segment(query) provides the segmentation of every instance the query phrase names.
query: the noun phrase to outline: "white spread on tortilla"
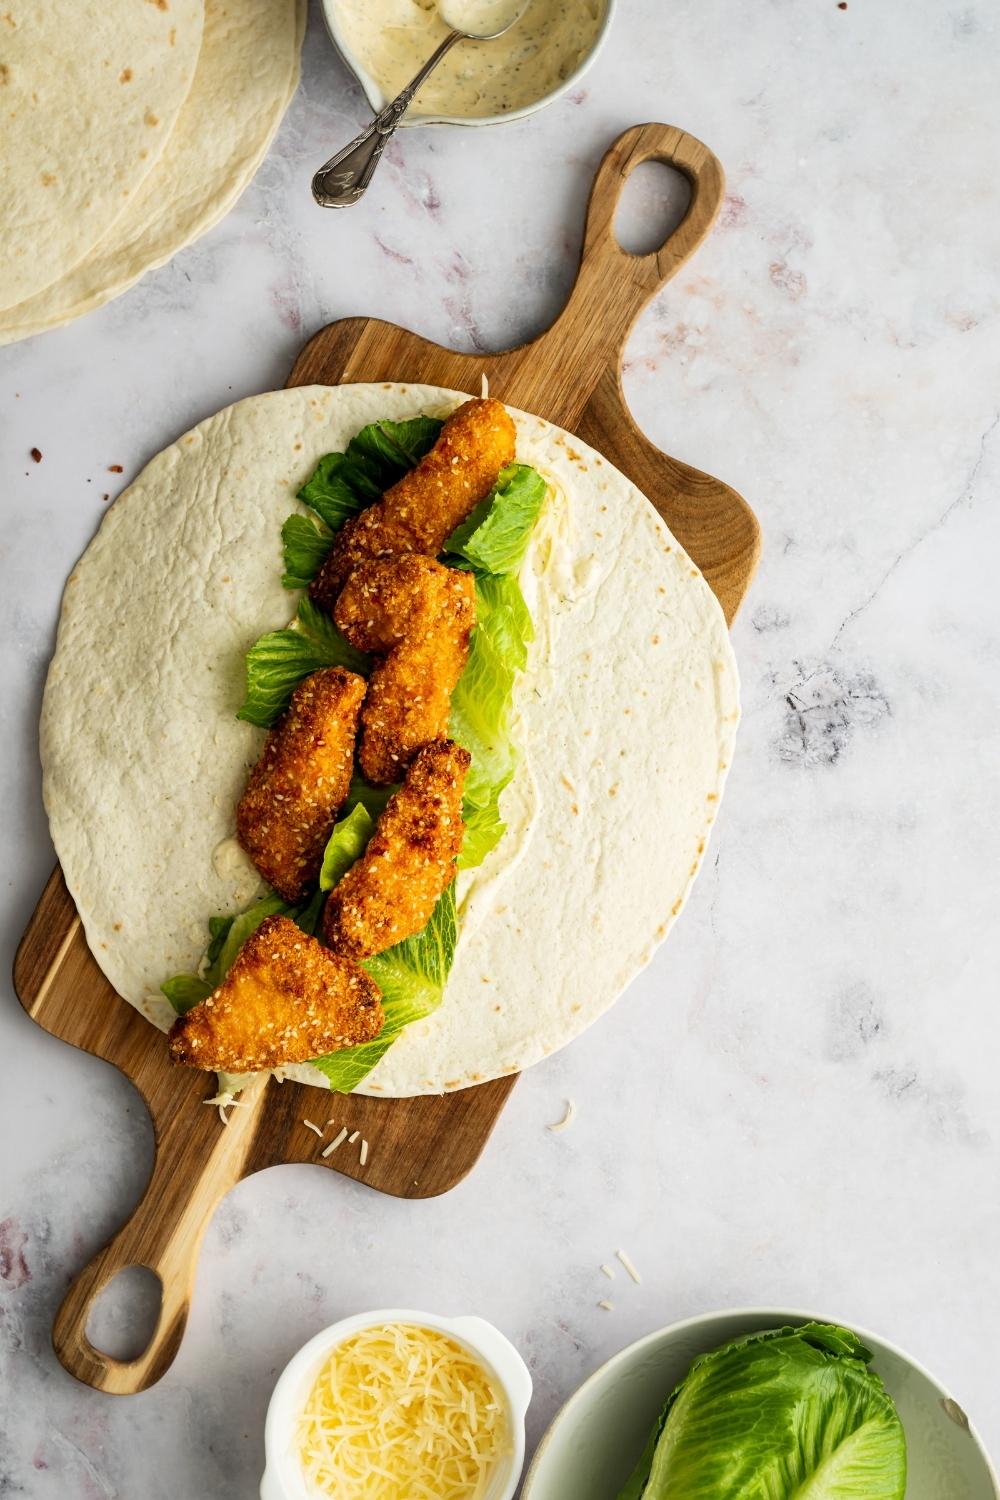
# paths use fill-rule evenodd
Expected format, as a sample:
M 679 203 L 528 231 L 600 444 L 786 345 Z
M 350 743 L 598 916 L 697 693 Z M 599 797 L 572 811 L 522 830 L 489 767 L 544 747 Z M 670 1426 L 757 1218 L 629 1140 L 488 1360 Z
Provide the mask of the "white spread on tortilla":
M 441 1008 L 406 1031 L 365 1080 L 359 1092 L 393 1096 L 450 1090 L 519 1070 L 566 1044 L 607 1009 L 665 938 L 697 874 L 730 764 L 739 711 L 736 668 L 721 608 L 701 575 L 635 485 L 584 443 L 537 417 L 515 411 L 518 460 L 536 466 L 557 492 L 534 545 L 536 641 L 515 697 L 531 778 L 519 773 L 501 805 L 512 831 L 462 896 L 468 918 Z M 464 398 L 441 388 L 387 384 L 300 388 L 247 399 L 211 417 L 151 461 L 111 510 L 68 583 L 40 726 L 45 798 L 55 845 L 96 959 L 120 994 L 165 1028 L 173 1014 L 157 988 L 165 977 L 195 968 L 205 946 L 207 917 L 245 906 L 245 870 L 218 869 L 212 855 L 233 832 L 235 806 L 264 735 L 234 717 L 243 695 L 245 651 L 261 633 L 284 626 L 292 611 L 281 582 L 280 527 L 321 454 L 340 449 L 369 421 L 451 409 Z M 282 1073 L 326 1087 L 323 1076 L 304 1064 Z

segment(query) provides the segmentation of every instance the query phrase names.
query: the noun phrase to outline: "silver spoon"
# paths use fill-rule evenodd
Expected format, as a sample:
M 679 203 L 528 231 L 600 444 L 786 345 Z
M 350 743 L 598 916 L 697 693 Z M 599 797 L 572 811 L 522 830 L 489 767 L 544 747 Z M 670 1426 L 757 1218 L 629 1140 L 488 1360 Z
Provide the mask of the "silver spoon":
M 531 0 L 466 0 L 461 26 L 456 24 L 455 15 L 463 8 L 461 0 L 439 0 L 439 11 L 443 20 L 452 28 L 412 80 L 373 120 L 363 131 L 322 166 L 312 179 L 312 194 L 319 205 L 330 208 L 343 208 L 357 203 L 368 187 L 383 151 L 423 82 L 459 40 L 490 41 L 501 37 L 520 19 Z

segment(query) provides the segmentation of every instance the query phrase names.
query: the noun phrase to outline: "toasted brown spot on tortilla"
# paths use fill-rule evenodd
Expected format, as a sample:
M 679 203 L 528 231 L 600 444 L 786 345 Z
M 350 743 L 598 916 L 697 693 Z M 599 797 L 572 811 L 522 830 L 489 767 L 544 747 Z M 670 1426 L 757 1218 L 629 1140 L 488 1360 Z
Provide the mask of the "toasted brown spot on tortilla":
M 43 186 L 49 186 L 54 185 L 57 180 L 56 174 L 48 171 L 41 172 L 41 181 Z
M 123 84 L 131 81 L 133 77 L 133 70 L 129 67 L 124 67 L 119 74 L 119 82 Z
M 151 128 L 159 125 L 159 118 L 151 109 L 147 109 L 144 115 L 144 123 Z
M 0 83 L 5 84 L 9 82 L 9 66 L 4 63 L 0 63 Z

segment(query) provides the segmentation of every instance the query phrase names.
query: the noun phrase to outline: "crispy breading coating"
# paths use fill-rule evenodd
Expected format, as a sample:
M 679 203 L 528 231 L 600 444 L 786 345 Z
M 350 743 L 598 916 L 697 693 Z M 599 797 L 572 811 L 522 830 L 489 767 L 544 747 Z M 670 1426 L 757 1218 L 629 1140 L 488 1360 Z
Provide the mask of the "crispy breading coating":
M 447 419 L 434 446 L 416 466 L 385 492 L 381 500 L 344 524 L 309 592 L 314 600 L 330 612 L 351 569 L 363 561 L 409 553 L 436 556 L 451 533 L 489 493 L 501 469 L 513 462 L 515 454 L 515 427 L 503 404 L 493 399 L 476 399 L 465 402 Z
M 245 791 L 237 807 L 237 838 L 264 878 L 287 902 L 298 902 L 318 876 L 326 844 L 338 811 L 348 795 L 359 715 L 366 688 L 365 679 L 338 666 L 315 671 L 296 688 L 284 717 L 268 735 L 261 757 L 250 774 Z
M 361 714 L 362 736 L 358 759 L 365 776 L 376 785 L 395 784 L 421 748 L 448 735 L 451 694 L 466 663 L 471 632 L 476 622 L 475 584 L 471 575 L 443 566 L 428 557 L 411 555 L 358 565 L 350 575 L 335 607 L 334 619 L 341 632 L 356 648 L 380 656 L 371 672 Z
M 273 916 L 264 920 L 241 948 L 225 979 L 212 995 L 175 1021 L 169 1035 L 170 1056 L 175 1063 L 208 1071 L 247 1073 L 303 1061 L 375 1039 L 384 1021 L 379 988 L 363 969 L 346 957 L 332 953 L 302 931 L 286 916 Z
M 463 842 L 462 792 L 471 757 L 468 751 L 449 740 L 424 747 L 412 764 L 402 787 L 389 800 L 366 850 L 330 894 L 324 912 L 324 937 L 332 950 L 358 960 L 380 952 L 424 928 L 438 900 L 455 874 L 455 863 Z

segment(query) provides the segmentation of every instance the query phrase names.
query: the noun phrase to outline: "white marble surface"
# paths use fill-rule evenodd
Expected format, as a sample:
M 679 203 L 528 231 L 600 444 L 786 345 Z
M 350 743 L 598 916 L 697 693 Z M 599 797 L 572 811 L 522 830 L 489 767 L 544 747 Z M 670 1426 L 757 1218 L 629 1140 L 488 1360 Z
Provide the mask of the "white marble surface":
M 235 1190 L 208 1230 L 187 1338 L 168 1377 L 140 1398 L 108 1399 L 75 1384 L 49 1353 L 49 1323 L 70 1277 L 131 1209 L 149 1169 L 151 1134 L 138 1096 L 112 1069 L 41 1034 L 22 1014 L 5 980 L 0 1013 L 0 1494 L 39 1500 L 242 1500 L 255 1494 L 268 1389 L 282 1363 L 314 1329 L 348 1311 L 397 1301 L 491 1316 L 523 1349 L 536 1379 L 530 1438 L 602 1357 L 662 1322 L 729 1303 L 805 1305 L 868 1325 L 910 1349 L 950 1384 L 999 1451 L 1000 1243 L 996 878 L 1000 356 L 1000 224 L 995 153 L 1000 35 L 988 0 L 687 0 L 624 0 L 606 53 L 576 97 L 498 133 L 435 129 L 401 137 L 365 205 L 336 217 L 312 207 L 310 170 L 360 122 L 363 107 L 312 17 L 304 82 L 270 158 L 235 212 L 206 239 L 108 308 L 66 330 L 0 352 L 2 601 L 4 970 L 52 862 L 39 796 L 35 722 L 62 581 L 115 491 L 165 442 L 233 397 L 281 383 L 302 340 L 329 318 L 370 311 L 461 347 L 492 348 L 540 331 L 561 304 L 573 274 L 584 196 L 599 154 L 621 127 L 645 118 L 677 122 L 709 142 L 727 165 L 730 194 L 720 230 L 643 318 L 629 346 L 625 388 L 638 420 L 662 447 L 729 480 L 755 504 L 765 531 L 764 564 L 735 632 L 747 709 L 736 764 L 708 866 L 675 936 L 620 1006 L 580 1042 L 522 1080 L 476 1173 L 448 1198 L 407 1206 L 308 1167 L 272 1170 Z M 608 1286 L 597 1266 L 625 1245 L 645 1277 Z M 566 1135 L 545 1132 L 570 1095 L 580 1115 Z

